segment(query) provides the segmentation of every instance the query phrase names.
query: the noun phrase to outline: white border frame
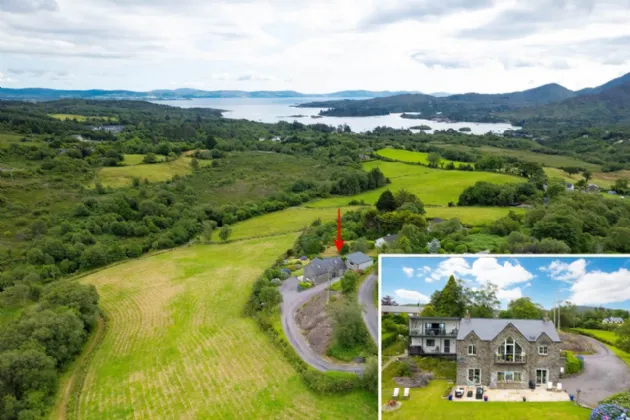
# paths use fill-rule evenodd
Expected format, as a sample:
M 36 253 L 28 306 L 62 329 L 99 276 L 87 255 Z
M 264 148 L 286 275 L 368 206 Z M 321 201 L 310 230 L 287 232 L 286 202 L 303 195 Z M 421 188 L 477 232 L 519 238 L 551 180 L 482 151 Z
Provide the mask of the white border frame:
M 378 344 L 377 342 L 378 351 L 378 419 L 382 420 L 382 345 L 382 328 L 381 324 L 382 318 L 382 306 L 381 301 L 382 295 L 382 261 L 383 257 L 390 258 L 439 258 L 443 259 L 456 257 L 469 258 L 545 258 L 568 259 L 591 258 L 620 258 L 630 259 L 630 254 L 378 254 L 378 274 L 377 278 L 378 286 L 378 303 L 377 307 L 378 317 Z M 549 372 L 547 372 L 547 379 L 549 376 Z

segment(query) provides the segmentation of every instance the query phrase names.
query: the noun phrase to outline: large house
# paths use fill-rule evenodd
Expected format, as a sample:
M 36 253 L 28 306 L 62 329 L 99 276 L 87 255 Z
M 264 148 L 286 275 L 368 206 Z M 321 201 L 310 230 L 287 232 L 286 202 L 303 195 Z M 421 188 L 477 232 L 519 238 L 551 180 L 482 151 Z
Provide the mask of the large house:
M 355 252 L 347 255 L 346 260 L 347 268 L 351 270 L 364 270 L 373 265 L 373 258 L 361 252 Z
M 546 318 L 542 320 L 504 319 L 488 318 L 471 318 L 468 313 L 464 319 L 449 317 L 429 317 L 409 316 L 409 355 L 418 355 L 450 357 L 456 358 L 457 371 L 456 384 L 464 386 L 482 385 L 492 388 L 528 388 L 531 383 L 537 386 L 546 386 L 547 382 L 558 382 L 565 360 L 561 355 L 559 347 L 560 339 L 553 323 Z
M 387 235 L 383 237 L 379 238 L 375 241 L 375 246 L 379 248 L 381 248 L 385 246 L 390 246 L 397 240 L 398 236 L 397 234 L 392 234 L 394 235 Z
M 427 355 L 456 356 L 456 341 L 457 333 L 459 328 L 460 318 L 454 317 L 431 317 L 409 316 L 409 346 L 408 351 L 410 355 Z
M 326 258 L 322 259 L 318 258 L 313 259 L 310 264 L 305 267 L 303 277 L 305 281 L 309 281 L 315 284 L 319 284 L 332 279 L 343 275 L 346 270 L 346 265 L 340 257 L 333 257 L 331 258 Z
M 544 386 L 549 382 L 557 383 L 566 361 L 558 348 L 561 341 L 553 323 L 547 317 L 543 320 L 503 319 L 492 319 L 470 318 L 468 314 L 461 322 L 457 335 L 457 385 L 480 385 L 495 388 L 527 388 L 533 385 Z
M 623 318 L 617 317 L 610 317 L 608 318 L 604 318 L 602 321 L 603 324 L 620 324 L 624 323 L 624 322 Z

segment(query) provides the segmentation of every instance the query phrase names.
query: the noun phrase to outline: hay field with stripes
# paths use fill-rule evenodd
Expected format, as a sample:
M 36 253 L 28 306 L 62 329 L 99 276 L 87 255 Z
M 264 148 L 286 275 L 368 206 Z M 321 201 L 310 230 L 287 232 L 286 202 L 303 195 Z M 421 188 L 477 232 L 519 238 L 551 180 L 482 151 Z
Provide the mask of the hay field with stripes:
M 293 368 L 252 320 L 241 313 L 254 281 L 283 251 L 291 247 L 298 234 L 292 233 L 219 245 L 194 245 L 120 264 L 87 276 L 80 281 L 96 285 L 101 298 L 101 306 L 107 318 L 107 329 L 88 366 L 82 386 L 67 410 L 68 418 L 91 419 L 135 418 L 140 419 L 272 418 L 375 418 L 377 406 L 367 393 L 357 392 L 343 396 L 323 396 L 314 394 L 306 388 Z

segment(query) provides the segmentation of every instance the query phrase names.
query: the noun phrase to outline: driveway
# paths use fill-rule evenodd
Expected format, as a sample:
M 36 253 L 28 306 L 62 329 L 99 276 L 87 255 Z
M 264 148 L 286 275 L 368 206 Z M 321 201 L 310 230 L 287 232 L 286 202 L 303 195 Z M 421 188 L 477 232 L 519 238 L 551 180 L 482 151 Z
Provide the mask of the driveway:
M 574 377 L 562 379 L 563 387 L 571 394 L 577 396 L 577 389 L 581 389 L 580 399 L 580 403 L 586 405 L 593 407 L 597 406 L 599 401 L 615 393 L 627 390 L 630 386 L 630 370 L 626 364 L 618 358 L 604 345 L 598 341 L 589 337 L 585 337 L 591 342 L 597 353 L 590 355 L 583 355 L 584 359 L 584 370 L 582 374 Z
M 363 308 L 363 319 L 374 342 L 378 344 L 378 314 L 377 309 L 374 303 L 373 295 L 375 286 L 376 286 L 377 276 L 371 273 L 361 285 L 358 294 L 358 302 Z
M 318 354 L 312 350 L 298 325 L 295 320 L 295 312 L 299 308 L 314 296 L 327 288 L 330 282 L 323 283 L 298 293 L 297 288 L 299 282 L 296 277 L 290 277 L 282 283 L 280 290 L 283 296 L 283 301 L 281 307 L 283 328 L 287 337 L 291 344 L 304 361 L 313 367 L 321 371 L 340 371 L 362 373 L 364 369 L 363 365 L 355 364 L 340 364 L 334 363 Z M 334 278 L 331 283 L 337 283 L 341 278 Z

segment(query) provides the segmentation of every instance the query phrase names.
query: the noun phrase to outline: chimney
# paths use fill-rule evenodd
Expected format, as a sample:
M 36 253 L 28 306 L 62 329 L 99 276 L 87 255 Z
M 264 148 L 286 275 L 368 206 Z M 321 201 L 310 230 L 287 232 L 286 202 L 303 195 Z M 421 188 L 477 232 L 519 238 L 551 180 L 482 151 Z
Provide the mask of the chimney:
M 465 319 L 469 321 L 471 319 L 469 310 L 466 310 Z
M 546 312 L 543 319 L 545 323 L 549 322 L 548 312 Z

